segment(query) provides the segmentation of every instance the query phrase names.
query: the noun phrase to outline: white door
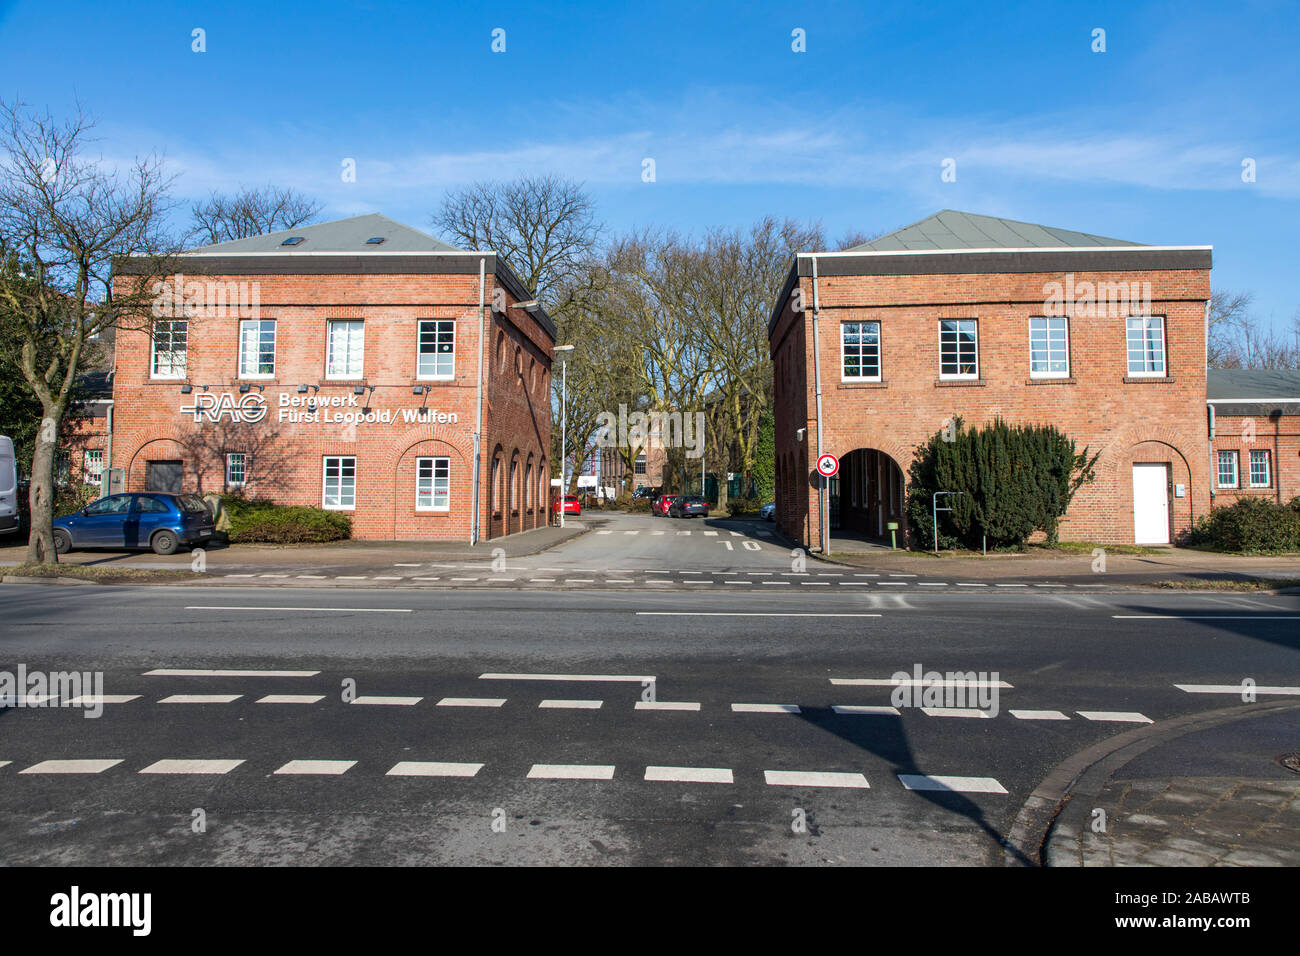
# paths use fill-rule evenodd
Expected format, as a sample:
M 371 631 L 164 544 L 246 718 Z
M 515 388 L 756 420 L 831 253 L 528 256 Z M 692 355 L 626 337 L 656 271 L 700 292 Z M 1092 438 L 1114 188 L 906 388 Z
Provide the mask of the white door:
M 1134 523 L 1136 544 L 1170 544 L 1169 525 L 1168 478 L 1168 466 L 1164 464 L 1133 464 Z

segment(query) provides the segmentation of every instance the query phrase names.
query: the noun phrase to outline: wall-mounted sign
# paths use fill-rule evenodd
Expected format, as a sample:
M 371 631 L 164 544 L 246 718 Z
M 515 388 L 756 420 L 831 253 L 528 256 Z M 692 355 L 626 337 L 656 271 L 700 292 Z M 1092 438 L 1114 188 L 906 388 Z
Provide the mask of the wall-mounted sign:
M 458 424 L 458 414 L 427 407 L 373 407 L 360 401 L 363 397 L 352 393 L 322 396 L 318 395 L 306 396 L 284 392 L 279 395 L 276 422 L 282 424 L 324 424 L 345 426 L 359 424 Z M 197 392 L 191 405 L 180 405 L 180 412 L 192 415 L 194 422 L 215 424 L 224 421 L 247 424 L 256 424 L 266 419 L 270 408 L 262 393 Z

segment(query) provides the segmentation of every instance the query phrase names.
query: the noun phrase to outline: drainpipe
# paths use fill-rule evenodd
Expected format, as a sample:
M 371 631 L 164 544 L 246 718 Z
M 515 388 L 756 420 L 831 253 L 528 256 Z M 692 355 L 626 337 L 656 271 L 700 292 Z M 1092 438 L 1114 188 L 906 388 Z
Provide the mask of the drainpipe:
M 113 401 L 109 399 L 106 410 L 106 446 L 104 454 L 104 460 L 101 471 L 101 497 L 107 497 L 111 492 L 112 453 L 114 419 L 113 415 L 114 409 Z
M 817 444 L 817 460 L 823 453 L 823 433 L 822 392 L 818 325 L 819 311 L 818 266 L 815 254 L 812 258 L 813 298 L 813 331 Z M 818 497 L 821 554 L 826 555 L 829 550 L 827 479 L 819 474 Z
M 485 258 L 480 258 L 479 288 L 478 363 L 475 428 L 473 437 L 474 447 L 473 470 L 473 500 L 474 506 L 470 542 L 471 546 L 478 544 L 480 532 L 481 437 L 483 389 L 485 282 Z

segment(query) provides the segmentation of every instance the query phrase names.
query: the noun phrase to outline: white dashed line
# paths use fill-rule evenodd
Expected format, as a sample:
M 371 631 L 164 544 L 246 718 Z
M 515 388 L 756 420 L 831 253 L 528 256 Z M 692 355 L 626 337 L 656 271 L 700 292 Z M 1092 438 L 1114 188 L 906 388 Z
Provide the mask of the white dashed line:
M 273 773 L 277 775 L 341 775 L 355 765 L 357 761 L 353 760 L 292 760 L 282 766 Z
M 463 697 L 445 697 L 438 701 L 436 706 L 443 707 L 467 707 L 490 708 L 499 708 L 505 703 L 507 699 L 495 698 Z
M 1006 794 L 1007 790 L 994 778 L 981 777 L 899 774 L 898 778 L 906 789 L 917 791 L 941 791 L 971 793 L 987 793 Z
M 485 764 L 479 763 L 431 762 L 404 761 L 396 764 L 387 772 L 385 776 L 451 777 L 474 777 Z
M 162 759 L 139 771 L 140 774 L 218 774 L 226 774 L 245 762 L 243 759 Z
M 527 775 L 529 779 L 598 780 L 611 780 L 616 768 L 612 765 L 585 765 L 571 764 L 565 765 L 543 764 L 534 764 Z
M 307 671 L 265 670 L 226 670 L 204 669 L 156 669 L 144 673 L 143 676 L 182 677 L 231 677 L 235 678 L 252 677 L 290 678 L 295 677 L 310 677 L 317 676 L 320 672 L 315 670 Z
M 141 695 L 102 695 L 97 698 L 89 695 L 83 695 L 64 702 L 69 706 L 92 706 L 98 703 L 107 704 L 123 704 L 139 699 Z
M 123 762 L 121 759 L 74 759 L 60 760 L 56 759 L 43 761 L 18 772 L 22 774 L 97 774 Z
M 1217 694 L 1241 696 L 1247 689 L 1256 694 L 1300 696 L 1300 687 L 1292 686 L 1253 686 L 1245 687 L 1241 684 L 1173 684 L 1176 688 L 1188 693 Z
M 281 695 L 265 695 L 254 703 L 281 704 L 314 704 L 324 699 L 324 695 L 292 695 L 285 694 Z
M 557 699 L 545 699 L 538 704 L 539 709 L 581 709 L 592 710 L 601 709 L 604 700 Z
M 833 772 L 783 771 L 764 770 L 766 783 L 771 786 L 795 786 L 841 788 L 869 789 L 869 785 L 864 775 L 860 773 Z
M 195 694 L 175 694 L 157 701 L 161 704 L 197 704 L 212 703 L 227 704 L 239 699 L 243 695 L 221 695 L 213 694 L 209 695 Z
M 884 716 L 899 716 L 900 712 L 897 708 L 890 706 L 860 705 L 834 705 L 832 709 L 834 713 L 841 715 Z
M 387 696 L 361 696 L 354 699 L 351 703 L 357 705 L 402 706 L 412 706 L 419 703 L 423 698 L 419 697 Z
M 734 703 L 730 705 L 732 711 L 738 713 L 767 713 L 798 714 L 802 711 L 798 705 L 784 704 L 766 704 Z
M 636 701 L 635 710 L 678 711 L 699 711 L 701 707 L 700 702 L 656 701 Z
M 921 707 L 920 710 L 928 716 L 962 718 L 989 718 L 990 716 L 987 712 L 972 708 Z
M 1083 711 L 1075 711 L 1082 717 L 1090 721 L 1109 722 L 1154 723 L 1151 719 L 1140 713 L 1134 712 Z
M 713 768 L 648 766 L 645 771 L 644 779 L 648 781 L 667 782 L 732 784 L 734 781 L 731 769 Z
M 1013 709 L 1008 712 L 1014 717 L 1024 720 L 1069 720 L 1068 716 L 1062 712 L 1057 710 L 1025 710 Z
M 618 682 L 637 683 L 654 682 L 657 678 L 653 675 L 578 674 L 540 673 L 503 673 L 489 672 L 478 675 L 480 680 L 527 680 L 550 681 L 591 682 Z

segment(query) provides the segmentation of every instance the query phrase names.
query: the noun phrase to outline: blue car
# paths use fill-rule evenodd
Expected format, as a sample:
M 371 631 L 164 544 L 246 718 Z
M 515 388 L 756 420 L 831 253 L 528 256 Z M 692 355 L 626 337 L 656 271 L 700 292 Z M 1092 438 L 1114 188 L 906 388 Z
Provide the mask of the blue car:
M 201 498 L 192 494 L 148 493 L 131 493 L 114 495 L 96 500 L 80 511 L 54 519 L 53 533 L 56 550 L 61 554 L 77 548 L 150 549 L 161 555 L 172 555 L 182 546 L 204 545 L 214 534 L 213 516 Z

